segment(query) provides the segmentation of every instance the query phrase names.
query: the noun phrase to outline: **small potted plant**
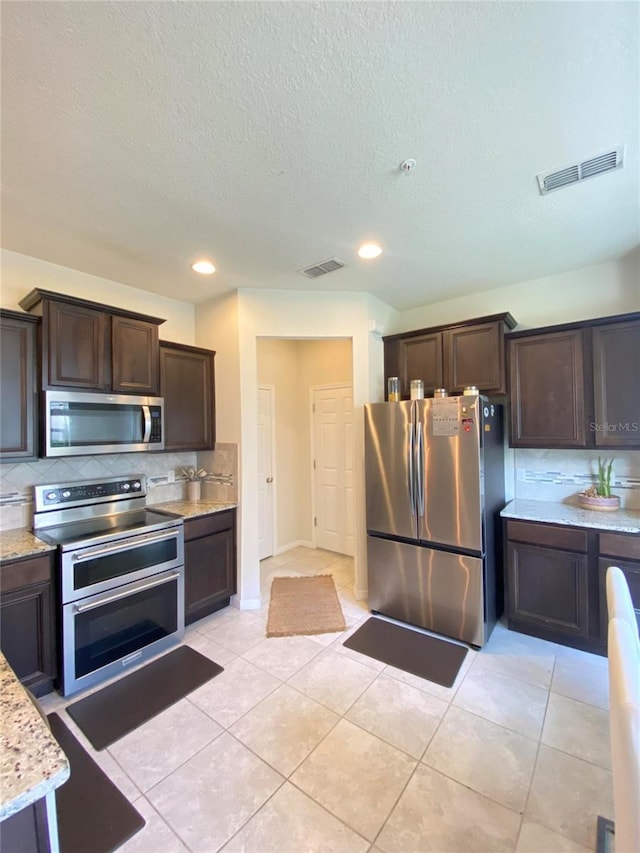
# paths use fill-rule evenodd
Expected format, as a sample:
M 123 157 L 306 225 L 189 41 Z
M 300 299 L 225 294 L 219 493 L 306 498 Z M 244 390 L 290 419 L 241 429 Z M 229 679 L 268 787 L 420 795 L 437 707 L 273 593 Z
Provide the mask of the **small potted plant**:
M 596 483 L 578 495 L 579 503 L 582 508 L 608 511 L 614 511 L 620 508 L 620 497 L 611 494 L 611 483 L 613 459 L 603 462 L 599 456 L 598 461 L 598 471 Z
M 208 475 L 207 474 L 206 470 L 202 468 L 196 470 L 194 467 L 190 466 L 182 469 L 183 475 L 187 482 L 187 499 L 191 501 L 196 501 L 200 499 L 201 495 L 201 480 Z

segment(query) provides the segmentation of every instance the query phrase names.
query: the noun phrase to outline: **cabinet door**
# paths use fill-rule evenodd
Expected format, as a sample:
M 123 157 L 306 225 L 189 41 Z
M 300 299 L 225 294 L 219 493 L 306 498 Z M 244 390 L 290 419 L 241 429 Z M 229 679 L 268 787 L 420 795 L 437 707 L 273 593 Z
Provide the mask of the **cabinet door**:
M 12 458 L 24 460 L 37 458 L 36 441 L 36 415 L 35 360 L 37 323 L 31 318 L 24 320 L 0 316 L 0 458 L 4 461 Z
M 445 330 L 443 339 L 445 387 L 451 392 L 462 392 L 465 386 L 476 385 L 481 392 L 505 393 L 505 369 L 503 325 L 500 321 Z
M 599 567 L 599 580 L 601 609 L 600 614 L 601 634 L 606 643 L 608 616 L 606 594 L 606 574 L 608 567 L 614 565 L 621 569 L 626 578 L 635 612 L 639 632 L 640 630 L 640 562 L 625 561 L 618 558 L 606 557 L 601 556 L 598 561 Z
M 509 541 L 507 545 L 507 613 L 510 627 L 540 628 L 569 637 L 587 638 L 589 633 L 588 563 L 586 555 L 562 551 Z
M 586 446 L 582 330 L 578 329 L 509 339 L 508 345 L 510 377 L 511 445 L 515 447 L 582 447 Z
M 593 353 L 595 418 L 591 427 L 595 432 L 595 443 L 597 447 L 617 447 L 636 448 L 640 446 L 640 321 L 593 327 Z
M 48 556 L 31 559 L 5 563 L 0 566 L 2 593 L 0 599 L 0 645 L 5 656 L 21 682 L 37 696 L 51 691 L 56 672 L 55 630 L 54 607 L 51 582 L 51 560 Z
M 410 394 L 410 380 L 415 379 L 423 379 L 425 394 L 433 393 L 435 388 L 443 387 L 442 332 L 437 332 L 432 334 L 410 337 L 399 341 L 399 361 L 402 396 L 408 398 Z
M 98 390 L 109 390 L 111 385 L 109 320 L 109 316 L 103 312 L 76 305 L 47 300 L 45 310 L 45 339 L 43 349 L 43 374 L 49 386 L 60 386 Z
M 181 451 L 213 449 L 215 442 L 215 407 L 214 352 L 190 347 L 160 343 L 160 382 L 161 394 L 165 401 L 165 450 Z
M 124 393 L 156 396 L 159 392 L 159 369 L 158 328 L 155 324 L 113 314 L 112 321 L 112 352 L 113 372 L 112 389 Z
M 221 605 L 227 604 L 231 595 L 235 593 L 235 530 L 228 529 L 213 534 L 185 542 L 185 623 L 188 624 L 213 612 Z

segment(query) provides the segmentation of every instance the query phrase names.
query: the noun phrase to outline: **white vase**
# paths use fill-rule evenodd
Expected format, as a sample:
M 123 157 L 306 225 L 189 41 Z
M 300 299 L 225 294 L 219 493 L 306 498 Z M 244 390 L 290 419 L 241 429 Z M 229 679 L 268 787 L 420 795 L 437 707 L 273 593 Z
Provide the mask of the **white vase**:
M 198 479 L 197 481 L 187 481 L 187 499 L 190 501 L 196 501 L 200 500 L 201 496 L 201 483 Z

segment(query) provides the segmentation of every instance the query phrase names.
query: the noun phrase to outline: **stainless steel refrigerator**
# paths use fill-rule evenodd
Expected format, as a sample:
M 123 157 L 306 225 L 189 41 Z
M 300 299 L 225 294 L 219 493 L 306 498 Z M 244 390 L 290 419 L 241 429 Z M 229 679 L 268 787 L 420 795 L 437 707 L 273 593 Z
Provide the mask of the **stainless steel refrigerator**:
M 504 505 L 504 469 L 501 407 L 480 396 L 465 396 L 365 405 L 366 512 L 369 603 L 371 610 L 480 647 L 486 642 L 501 607 L 501 551 L 496 540 L 499 536 L 499 513 Z

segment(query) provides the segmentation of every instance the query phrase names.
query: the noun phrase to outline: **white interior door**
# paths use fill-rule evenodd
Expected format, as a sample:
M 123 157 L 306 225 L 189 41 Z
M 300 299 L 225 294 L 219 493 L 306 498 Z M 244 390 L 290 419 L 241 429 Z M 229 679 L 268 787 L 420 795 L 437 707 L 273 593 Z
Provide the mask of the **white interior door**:
M 273 554 L 274 540 L 274 498 L 273 417 L 273 398 L 274 390 L 272 386 L 259 386 L 258 391 L 258 485 L 258 540 L 259 560 L 265 559 Z
M 353 397 L 351 385 L 313 389 L 314 482 L 314 543 L 319 547 L 353 556 L 355 551 L 353 492 Z

